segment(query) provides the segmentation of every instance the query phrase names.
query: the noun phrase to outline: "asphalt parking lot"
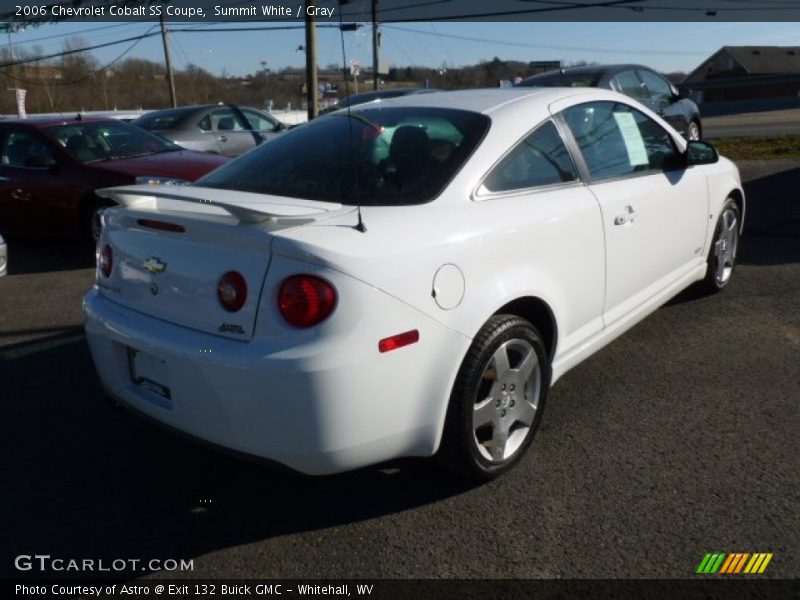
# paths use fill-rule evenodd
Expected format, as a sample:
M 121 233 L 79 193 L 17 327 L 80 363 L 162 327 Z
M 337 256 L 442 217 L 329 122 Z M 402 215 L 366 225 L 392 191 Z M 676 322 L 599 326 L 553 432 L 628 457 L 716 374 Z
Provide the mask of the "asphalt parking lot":
M 81 331 L 80 298 L 93 279 L 93 249 L 78 245 L 10 240 L 10 275 L 0 282 L 0 532 L 0 577 L 24 577 L 12 566 L 15 555 L 38 553 L 67 558 L 194 558 L 193 577 L 690 578 L 707 551 L 773 552 L 774 557 L 763 577 L 800 577 L 800 255 L 800 160 L 743 163 L 748 199 L 747 229 L 733 283 L 724 294 L 706 298 L 687 291 L 567 375 L 554 387 L 536 444 L 515 472 L 487 485 L 474 486 L 438 470 L 431 461 L 409 461 L 334 477 L 315 479 L 279 473 L 208 450 L 108 405 L 102 398 Z

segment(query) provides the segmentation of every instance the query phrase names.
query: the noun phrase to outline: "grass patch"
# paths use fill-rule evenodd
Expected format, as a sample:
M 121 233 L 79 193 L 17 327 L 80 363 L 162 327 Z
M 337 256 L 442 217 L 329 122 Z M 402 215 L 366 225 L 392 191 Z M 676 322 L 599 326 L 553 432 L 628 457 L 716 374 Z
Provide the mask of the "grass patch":
M 800 135 L 795 134 L 791 135 L 782 135 L 722 138 L 709 139 L 708 141 L 715 145 L 722 155 L 733 160 L 764 159 L 793 158 L 800 158 Z

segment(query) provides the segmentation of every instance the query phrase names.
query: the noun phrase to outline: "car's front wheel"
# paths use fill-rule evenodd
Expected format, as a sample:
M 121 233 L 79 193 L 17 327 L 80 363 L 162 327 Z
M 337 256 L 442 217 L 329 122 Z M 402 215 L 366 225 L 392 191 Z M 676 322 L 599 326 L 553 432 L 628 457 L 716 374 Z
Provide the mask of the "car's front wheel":
M 461 366 L 451 395 L 440 456 L 447 466 L 476 479 L 489 480 L 512 468 L 520 459 L 532 441 L 540 422 L 550 381 L 550 368 L 542 337 L 533 325 L 525 319 L 511 315 L 494 315 L 484 326 L 474 340 Z
M 724 289 L 730 282 L 735 265 L 738 251 L 741 223 L 741 217 L 739 209 L 736 203 L 732 198 L 728 198 L 721 211 L 715 230 L 714 236 L 707 260 L 707 271 L 706 276 L 702 283 L 702 287 L 708 292 L 714 293 Z

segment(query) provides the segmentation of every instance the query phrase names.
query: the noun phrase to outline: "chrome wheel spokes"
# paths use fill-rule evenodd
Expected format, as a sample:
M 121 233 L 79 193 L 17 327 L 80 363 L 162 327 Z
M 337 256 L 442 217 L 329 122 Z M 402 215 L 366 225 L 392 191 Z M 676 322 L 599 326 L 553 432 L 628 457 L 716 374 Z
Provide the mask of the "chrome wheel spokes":
M 541 382 L 541 369 L 537 355 L 532 345 L 524 339 L 513 339 L 504 343 L 494 352 L 484 370 L 473 411 L 473 428 L 474 440 L 481 455 L 488 460 L 496 462 L 508 459 L 521 447 L 534 422 L 538 408 Z
M 723 213 L 720 219 L 719 231 L 716 238 L 714 251 L 715 259 L 715 278 L 718 285 L 724 285 L 730 278 L 735 262 L 738 247 L 739 227 L 737 215 L 733 209 L 727 208 Z

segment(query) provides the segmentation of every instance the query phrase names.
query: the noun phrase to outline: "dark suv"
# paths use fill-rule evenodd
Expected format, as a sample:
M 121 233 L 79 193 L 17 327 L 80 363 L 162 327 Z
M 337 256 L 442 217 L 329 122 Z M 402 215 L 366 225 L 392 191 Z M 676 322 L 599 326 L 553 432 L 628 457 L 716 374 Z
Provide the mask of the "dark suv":
M 626 64 L 624 65 L 603 65 L 568 68 L 544 73 L 527 78 L 516 86 L 523 87 L 596 87 L 608 89 L 622 93 L 639 101 L 664 119 L 686 138 L 690 140 L 701 139 L 702 131 L 701 117 L 697 105 L 691 100 L 682 96 L 674 85 L 657 72 L 645 66 Z

